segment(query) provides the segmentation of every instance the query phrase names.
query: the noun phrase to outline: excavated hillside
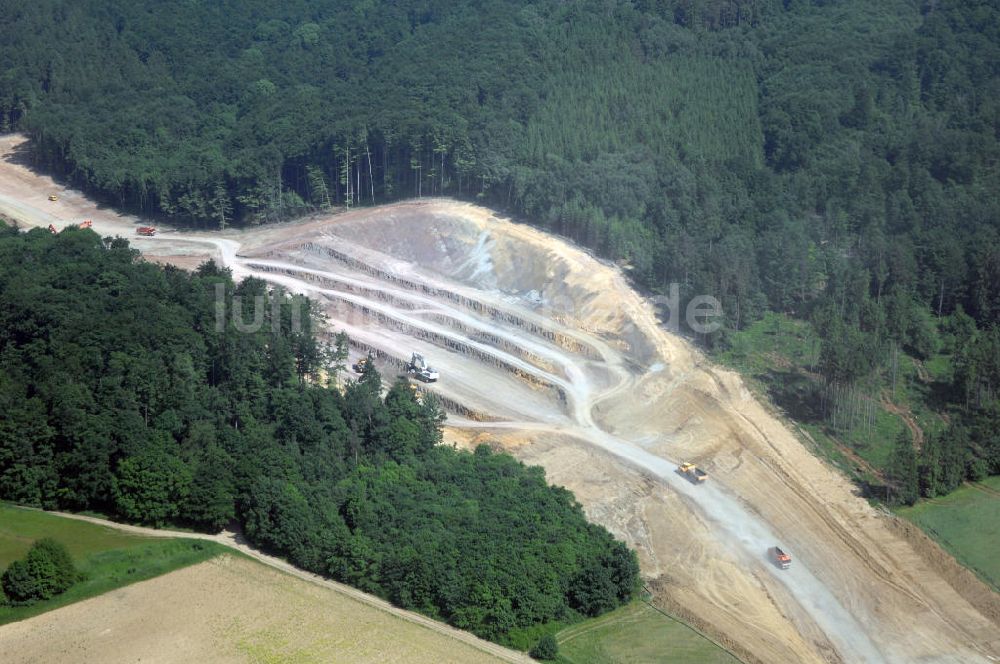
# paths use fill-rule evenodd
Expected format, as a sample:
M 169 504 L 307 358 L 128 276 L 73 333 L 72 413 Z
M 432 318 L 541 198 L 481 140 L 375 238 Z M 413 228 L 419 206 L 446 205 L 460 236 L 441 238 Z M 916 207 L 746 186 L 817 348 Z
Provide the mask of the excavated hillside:
M 686 341 L 667 332 L 655 312 L 616 269 L 557 238 L 501 218 L 481 207 L 447 200 L 429 200 L 347 212 L 292 224 L 223 234 L 165 232 L 135 243 L 148 256 L 185 265 L 213 254 L 239 277 L 254 275 L 320 300 L 329 314 L 331 331 L 346 330 L 354 342 L 354 358 L 373 351 L 384 374 L 399 373 L 412 352 L 420 352 L 440 371 L 441 381 L 419 387 L 436 393 L 451 412 L 447 440 L 464 446 L 486 441 L 505 447 L 524 461 L 544 466 L 551 481 L 573 489 L 589 515 L 638 549 L 644 577 L 655 601 L 717 637 L 750 662 L 985 662 L 1000 656 L 1000 599 L 913 528 L 865 503 L 847 480 L 810 453 L 783 422 L 753 397 L 736 374 L 714 366 Z M 66 225 L 80 217 L 93 219 L 97 232 L 134 234 L 133 220 L 100 210 L 70 192 L 54 204 L 43 202 L 53 184 L 10 161 L 0 167 L 0 211 L 29 223 Z M 680 461 L 694 461 L 709 472 L 709 481 L 695 486 L 676 470 Z M 780 570 L 768 562 L 767 549 L 777 543 L 793 555 L 792 569 Z

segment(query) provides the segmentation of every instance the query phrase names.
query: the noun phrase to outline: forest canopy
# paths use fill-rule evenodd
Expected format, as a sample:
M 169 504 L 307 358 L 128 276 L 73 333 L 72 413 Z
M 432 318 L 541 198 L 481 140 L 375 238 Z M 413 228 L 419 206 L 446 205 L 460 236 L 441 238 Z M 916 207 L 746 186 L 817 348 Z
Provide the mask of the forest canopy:
M 187 223 L 212 226 L 261 223 L 335 205 L 371 204 L 402 197 L 443 194 L 475 198 L 508 209 L 632 266 L 638 284 L 656 292 L 677 281 L 685 294 L 710 293 L 723 299 L 729 327 L 739 329 L 765 310 L 803 312 L 848 298 L 859 308 L 867 298 L 914 313 L 949 314 L 959 306 L 983 326 L 1000 322 L 997 216 L 1000 10 L 996 1 L 643 0 L 634 4 L 540 0 L 358 2 L 233 0 L 166 4 L 147 0 L 43 0 L 27 3 L 0 1 L 6 19 L 0 27 L 0 130 L 26 130 L 36 161 L 117 205 Z M 887 333 L 920 350 L 919 322 Z M 847 306 L 834 312 L 845 326 L 872 327 Z M 839 377 L 853 377 L 862 367 L 839 368 Z
M 0 499 L 51 509 L 95 510 L 128 521 L 155 525 L 176 524 L 214 532 L 236 521 L 251 542 L 308 570 L 324 574 L 493 640 L 504 641 L 512 629 L 603 613 L 631 599 L 638 586 L 637 555 L 599 526 L 589 523 L 570 491 L 547 484 L 543 471 L 481 446 L 472 453 L 440 445 L 443 415 L 431 397 L 417 399 L 404 378 L 385 387 L 373 367 L 341 391 L 320 384 L 343 356 L 321 339 L 314 304 L 250 278 L 235 286 L 228 273 L 209 262 L 194 273 L 143 263 L 127 242 L 71 227 L 56 236 L 38 228 L 25 234 L 0 226 Z M 220 289 L 230 311 L 236 296 L 267 297 L 265 323 L 255 332 L 238 331 L 232 319 L 217 327 L 216 298 Z M 301 307 L 300 327 L 290 308 Z
M 119 207 L 200 227 L 266 223 L 336 206 L 369 205 L 406 197 L 449 194 L 502 208 L 625 264 L 638 287 L 665 295 L 677 283 L 683 299 L 707 293 L 722 300 L 725 328 L 700 340 L 717 349 L 771 311 L 809 322 L 821 340 L 818 390 L 848 393 L 859 384 L 875 403 L 901 352 L 921 363 L 946 349 L 955 366 L 945 403 L 955 413 L 947 439 L 963 448 L 947 477 L 999 472 L 1000 381 L 993 362 L 1000 309 L 1000 0 L 640 0 L 624 2 L 536 0 L 352 2 L 316 0 L 161 3 L 153 0 L 1 0 L 0 131 L 25 131 L 33 162 Z

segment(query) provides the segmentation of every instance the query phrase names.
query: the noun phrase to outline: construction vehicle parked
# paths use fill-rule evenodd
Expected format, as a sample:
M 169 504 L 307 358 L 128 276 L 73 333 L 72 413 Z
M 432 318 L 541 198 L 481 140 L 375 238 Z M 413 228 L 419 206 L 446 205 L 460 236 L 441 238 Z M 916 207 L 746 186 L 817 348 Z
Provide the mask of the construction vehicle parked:
M 48 227 L 49 232 L 53 234 L 57 234 L 58 230 L 56 228 L 52 223 Z
M 367 366 L 369 361 L 372 359 L 370 355 L 367 357 L 361 358 L 351 366 L 354 372 L 360 374 L 364 372 Z
M 418 353 L 412 353 L 411 361 L 407 368 L 408 373 L 425 382 L 436 382 L 439 378 L 439 372 L 435 369 L 427 364 L 422 355 Z
M 791 556 L 786 553 L 780 548 L 775 545 L 768 550 L 770 561 L 781 569 L 789 569 L 791 564 Z
M 52 202 L 54 202 L 58 201 L 58 197 L 56 194 L 52 194 L 48 196 L 48 200 Z
M 156 228 L 148 226 L 137 227 L 137 234 L 142 236 L 153 237 L 156 233 Z
M 695 483 L 703 483 L 708 477 L 708 473 L 702 470 L 692 463 L 683 463 L 678 469 L 679 472 L 687 477 L 691 481 Z

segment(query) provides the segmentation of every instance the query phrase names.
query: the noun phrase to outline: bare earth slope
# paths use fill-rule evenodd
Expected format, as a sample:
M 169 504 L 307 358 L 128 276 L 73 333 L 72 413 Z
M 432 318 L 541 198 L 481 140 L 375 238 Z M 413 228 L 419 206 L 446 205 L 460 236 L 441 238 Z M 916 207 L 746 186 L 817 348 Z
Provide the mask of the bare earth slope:
M 639 550 L 644 575 L 657 600 L 733 646 L 745 659 L 766 662 L 977 662 L 1000 656 L 1000 600 L 925 538 L 857 498 L 849 482 L 809 453 L 785 426 L 751 396 L 737 375 L 711 365 L 685 341 L 664 331 L 650 306 L 634 292 L 617 270 L 554 237 L 494 216 L 489 210 L 443 199 L 354 211 L 294 224 L 225 234 L 167 233 L 136 243 L 147 254 L 191 265 L 194 254 L 215 255 L 239 276 L 256 275 L 324 302 L 334 329 L 346 329 L 361 351 L 372 349 L 390 373 L 413 351 L 423 352 L 441 372 L 441 381 L 429 387 L 453 410 L 449 439 L 457 443 L 497 441 L 528 462 L 544 465 L 551 480 L 573 489 L 589 514 Z M 44 201 L 53 184 L 16 164 L 0 162 L 0 212 L 45 225 L 50 215 L 83 215 L 102 233 L 130 232 L 131 221 L 93 208 L 72 193 L 54 204 Z M 712 475 L 706 485 L 694 486 L 675 472 L 681 460 L 694 460 Z M 793 568 L 782 572 L 766 562 L 766 549 L 776 543 L 793 553 Z

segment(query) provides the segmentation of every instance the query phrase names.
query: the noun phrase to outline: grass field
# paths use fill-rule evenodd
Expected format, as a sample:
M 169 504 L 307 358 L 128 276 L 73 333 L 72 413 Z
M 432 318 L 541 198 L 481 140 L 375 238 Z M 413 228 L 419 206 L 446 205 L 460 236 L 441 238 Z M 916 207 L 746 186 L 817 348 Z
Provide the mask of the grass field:
M 982 482 L 980 487 L 967 485 L 946 496 L 918 503 L 915 507 L 897 509 L 897 513 L 915 523 L 936 540 L 960 562 L 974 571 L 995 589 L 1000 590 L 1000 559 L 997 555 L 997 544 L 1000 540 L 1000 477 L 991 477 Z
M 742 373 L 755 391 L 765 394 L 809 435 L 822 455 L 861 483 L 878 486 L 883 483 L 878 474 L 887 464 L 900 433 L 907 429 L 907 420 L 927 437 L 943 430 L 947 426 L 942 412 L 946 412 L 945 393 L 951 380 L 952 364 L 950 355 L 936 354 L 922 363 L 900 352 L 894 381 L 888 366 L 888 355 L 877 372 L 840 397 L 848 410 L 857 413 L 856 425 L 844 425 L 843 421 L 834 427 L 830 417 L 830 402 L 822 403 L 830 396 L 820 373 L 820 339 L 809 322 L 774 313 L 768 313 L 747 328 L 729 335 L 726 349 L 713 353 L 716 360 Z M 872 426 L 862 425 L 868 405 L 874 405 Z
M 38 511 L 0 504 L 0 569 L 5 569 L 10 562 L 23 556 L 34 541 L 43 537 L 51 537 L 66 545 L 84 579 L 62 594 L 47 601 L 23 607 L 0 606 L 0 624 L 20 620 L 180 568 L 203 561 L 229 549 L 213 543 L 195 540 L 151 538 L 129 535 L 106 527 L 64 518 Z
M 156 662 L 160 664 L 188 664 L 194 662 L 244 662 L 258 664 L 386 664 L 491 664 L 503 661 L 473 646 L 323 586 L 284 573 L 245 557 L 226 554 L 41 616 L 31 621 L 0 626 L 0 660 L 5 664 L 136 662 Z
M 559 644 L 559 661 L 565 664 L 675 663 L 694 664 L 738 664 L 738 660 L 724 650 L 685 625 L 668 617 L 642 602 L 635 602 L 603 616 L 565 628 L 555 635 Z
M 907 428 L 904 416 L 919 428 L 925 439 L 943 431 L 947 428 L 948 394 L 954 368 L 951 355 L 938 353 L 922 362 L 900 353 L 894 385 L 886 369 L 860 388 L 866 397 L 879 402 L 872 430 L 861 428 L 851 431 L 834 431 L 814 406 L 819 377 L 816 373 L 818 339 L 810 324 L 777 314 L 769 313 L 746 329 L 732 334 L 729 349 L 715 353 L 716 359 L 743 373 L 755 390 L 764 392 L 793 419 L 814 444 L 815 450 L 869 490 L 871 496 L 878 498 L 884 481 L 878 474 L 886 465 L 900 432 Z M 1000 477 L 992 477 L 980 483 L 980 487 L 966 485 L 948 496 L 922 501 L 912 508 L 901 508 L 896 511 L 920 527 L 937 541 L 961 563 L 975 572 L 994 588 L 1000 590 L 1000 558 L 996 554 L 996 545 L 1000 540 Z M 897 412 L 888 412 L 882 401 L 894 403 Z

